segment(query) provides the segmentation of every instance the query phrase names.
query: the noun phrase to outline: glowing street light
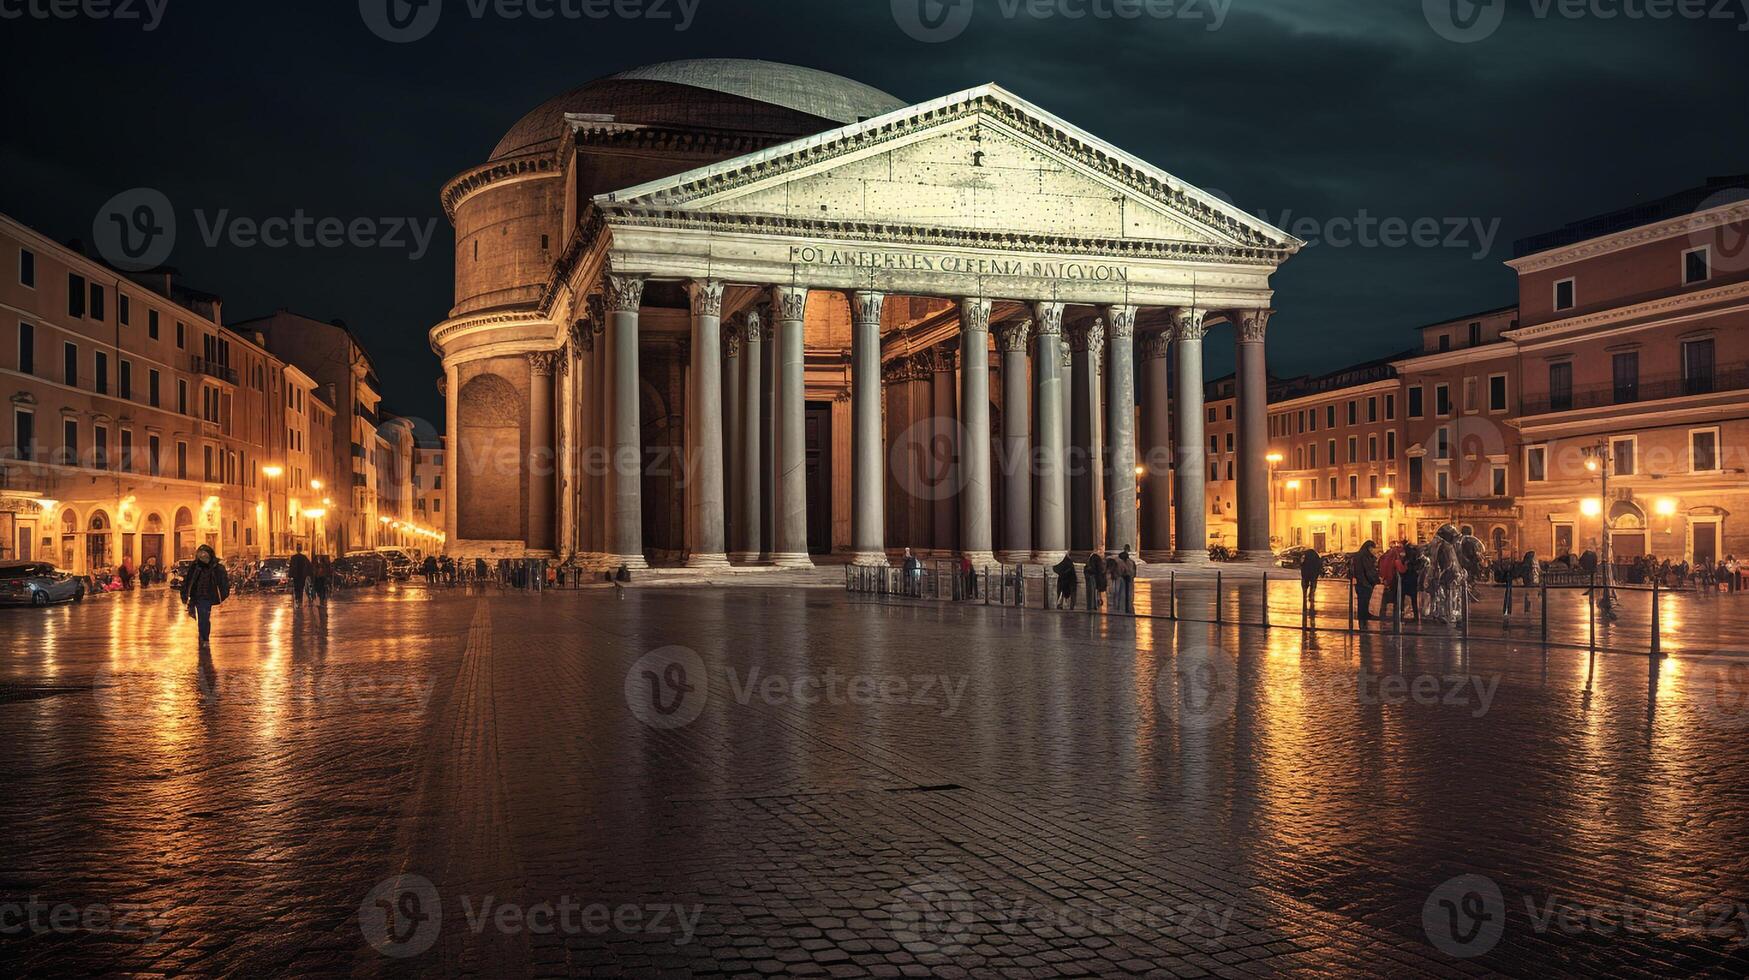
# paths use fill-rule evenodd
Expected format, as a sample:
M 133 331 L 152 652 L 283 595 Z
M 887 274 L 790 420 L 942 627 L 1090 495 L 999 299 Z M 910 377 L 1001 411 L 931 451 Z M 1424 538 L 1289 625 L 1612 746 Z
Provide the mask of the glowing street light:
M 1588 517 L 1597 517 L 1601 515 L 1602 511 L 1602 501 L 1597 498 L 1586 498 L 1581 503 L 1581 510 L 1584 515 Z
M 267 465 L 262 468 L 262 474 L 267 477 L 276 479 L 282 476 L 284 472 L 284 467 L 277 465 Z
M 1671 517 L 1676 514 L 1678 507 L 1677 501 L 1671 498 L 1661 498 L 1656 502 L 1655 507 L 1656 513 L 1660 516 L 1667 517 Z

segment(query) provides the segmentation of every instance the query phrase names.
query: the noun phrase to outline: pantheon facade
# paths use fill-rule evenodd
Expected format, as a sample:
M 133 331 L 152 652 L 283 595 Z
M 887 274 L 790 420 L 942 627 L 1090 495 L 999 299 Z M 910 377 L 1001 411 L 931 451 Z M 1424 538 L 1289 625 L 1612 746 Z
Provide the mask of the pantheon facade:
M 1146 560 L 1195 561 L 1206 554 L 1204 335 L 1228 324 L 1237 350 L 1239 547 L 1260 557 L 1270 552 L 1266 345 L 1274 272 L 1302 242 L 992 84 L 911 105 L 857 82 L 806 68 L 737 59 L 661 63 L 596 80 L 533 109 L 504 136 L 486 162 L 451 179 L 441 196 L 456 233 L 455 306 L 430 337 L 442 361 L 450 451 L 445 454 L 449 550 L 460 555 L 574 556 L 593 565 L 804 566 L 824 559 L 882 564 L 906 546 L 924 556 L 1039 562 L 1098 547 L 1137 549 Z

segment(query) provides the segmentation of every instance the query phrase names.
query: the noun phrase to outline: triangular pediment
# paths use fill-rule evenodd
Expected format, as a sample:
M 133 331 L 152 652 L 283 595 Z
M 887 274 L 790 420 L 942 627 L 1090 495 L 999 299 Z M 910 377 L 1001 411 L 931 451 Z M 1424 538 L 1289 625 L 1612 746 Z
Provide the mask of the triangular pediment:
M 1302 243 L 1280 230 L 1088 134 L 996 86 L 988 85 L 755 153 L 596 198 L 597 205 L 609 211 L 681 213 L 701 220 L 713 216 L 776 220 L 790 225 L 815 223 L 1116 242 L 1178 243 L 1195 248 L 1293 253 Z

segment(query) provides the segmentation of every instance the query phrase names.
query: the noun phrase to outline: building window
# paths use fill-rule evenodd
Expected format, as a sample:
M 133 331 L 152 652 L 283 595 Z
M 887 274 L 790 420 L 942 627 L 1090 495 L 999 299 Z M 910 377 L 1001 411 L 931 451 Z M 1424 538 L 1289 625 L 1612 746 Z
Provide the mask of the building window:
M 1379 476 L 1375 473 L 1369 476 L 1369 498 L 1376 499 L 1379 495 Z
M 93 448 L 93 464 L 96 469 L 109 469 L 109 460 L 107 455 L 109 431 L 107 427 L 99 425 L 94 427 Z
M 1231 421 L 1234 416 L 1234 406 L 1230 403 L 1225 406 L 1224 415 L 1226 420 Z
M 1216 454 L 1219 452 L 1219 435 L 1212 435 L 1209 437 L 1210 445 L 1210 454 Z
M 1396 403 L 1394 394 L 1387 394 L 1385 397 L 1385 421 L 1395 421 L 1396 417 Z
M 1564 311 L 1572 309 L 1576 304 L 1575 279 L 1570 278 L 1559 281 L 1554 284 L 1553 307 L 1555 311 Z
M 1492 467 L 1491 476 L 1491 485 L 1492 495 L 1496 497 L 1506 497 L 1508 488 L 1507 479 L 1507 467 L 1498 463 Z
M 1423 487 L 1424 462 L 1421 456 L 1414 456 L 1409 459 L 1408 471 L 1409 487 L 1410 493 L 1421 494 Z
M 1367 409 L 1368 423 L 1378 422 L 1378 398 L 1375 396 L 1367 398 Z
M 1337 465 L 1338 460 L 1338 449 L 1336 439 L 1330 439 L 1327 442 L 1328 461 L 1331 466 Z
M 18 370 L 24 374 L 34 374 L 34 325 L 22 321 L 19 325 L 18 358 Z
M 135 469 L 135 465 L 132 441 L 132 430 L 123 428 L 120 432 L 119 457 L 121 470 L 130 472 Z
M 1439 336 L 1438 349 L 1441 353 L 1451 350 L 1451 336 L 1448 334 L 1442 334 Z
M 1436 486 L 1438 499 L 1443 500 L 1449 499 L 1449 473 L 1441 469 L 1436 475 Z
M 155 408 L 160 406 L 160 372 L 156 369 L 149 369 L 148 376 L 148 404 Z
M 1720 468 L 1718 448 L 1720 432 L 1718 428 L 1690 430 L 1689 434 L 1691 454 L 1691 471 L 1697 473 L 1718 472 Z
M 1314 469 L 1318 467 L 1318 449 L 1317 444 L 1313 443 L 1308 446 L 1308 463 L 1309 467 Z
M 131 325 L 131 309 L 130 298 L 126 294 L 118 292 L 117 298 L 118 310 L 118 322 L 122 325 Z
M 1683 285 L 1693 285 L 1706 282 L 1711 278 L 1710 246 L 1703 246 L 1683 253 Z
M 1338 498 L 1339 494 L 1338 479 L 1335 475 L 1328 478 L 1328 498 L 1333 500 Z
M 1353 426 L 1358 424 L 1358 409 L 1356 400 L 1350 400 L 1347 405 L 1347 411 L 1348 425 Z
M 176 347 L 179 349 L 185 349 L 186 345 L 186 329 L 185 324 L 181 322 L 176 322 Z
M 1358 438 L 1355 436 L 1349 436 L 1347 442 L 1348 458 L 1348 462 L 1352 464 L 1358 462 Z
M 1482 341 L 1481 326 L 1480 322 L 1473 322 L 1468 325 L 1469 337 L 1469 346 L 1473 347 L 1480 345 Z
M 95 376 L 94 387 L 95 392 L 99 394 L 107 394 L 109 389 L 108 382 L 108 359 L 107 354 L 97 350 L 94 354 L 94 372 Z
M 90 300 L 89 304 L 91 319 L 102 321 L 105 316 L 105 292 L 101 285 L 92 282 L 90 286 Z
M 155 340 L 159 339 L 159 315 L 157 310 L 148 309 L 148 335 L 149 339 Z
M 178 378 L 177 383 L 177 410 L 179 414 L 188 415 L 188 389 L 187 380 Z
M 1386 459 L 1392 461 L 1397 460 L 1397 438 L 1395 429 L 1386 431 Z
M 187 444 L 183 442 L 177 442 L 177 478 L 187 480 Z
M 1435 389 L 1436 415 L 1440 417 L 1449 417 L 1452 413 L 1452 407 L 1449 384 L 1442 383 L 1437 385 Z
M 1308 421 L 1306 428 L 1307 432 L 1316 432 L 1318 429 L 1318 414 L 1316 409 L 1308 409 L 1306 413 Z
M 78 346 L 70 342 L 64 342 L 64 383 L 71 387 L 77 387 L 79 374 L 78 367 Z
M 1407 411 L 1409 419 L 1420 419 L 1424 417 L 1424 390 L 1422 386 L 1417 385 L 1407 388 Z
M 1526 468 L 1526 483 L 1541 483 L 1547 481 L 1547 448 L 1543 446 L 1532 446 L 1525 449 Z
M 1378 438 L 1375 434 L 1368 437 L 1368 462 L 1375 462 L 1379 460 L 1379 447 Z
M 78 436 L 79 432 L 77 420 L 65 418 L 63 428 L 63 464 L 76 467 L 79 463 Z
M 33 289 L 35 285 L 35 272 L 34 253 L 26 249 L 21 249 L 19 256 L 19 281 L 22 286 Z
M 15 444 L 19 459 L 30 461 L 35 459 L 34 425 L 34 412 L 22 409 L 15 409 Z
M 1436 458 L 1443 460 L 1450 459 L 1450 431 L 1449 427 L 1442 426 L 1436 430 Z
M 1337 426 L 1336 406 L 1333 404 L 1326 407 L 1326 417 L 1325 421 L 1326 427 L 1332 429 Z
M 1612 438 L 1609 443 L 1613 461 L 1612 476 L 1631 476 L 1636 474 L 1636 456 L 1637 440 L 1632 436 Z
M 148 436 L 147 464 L 150 475 L 159 477 L 161 469 L 160 453 L 161 449 L 160 437 L 154 435 Z
M 1230 453 L 1235 451 L 1235 435 L 1232 431 L 1225 434 L 1226 451 Z
M 123 399 L 131 400 L 132 394 L 132 365 L 130 361 L 123 359 L 119 361 L 118 390 L 118 396 Z
M 1688 395 L 1709 394 L 1715 390 L 1715 379 L 1714 340 L 1709 338 L 1682 342 L 1682 350 L 1684 393 Z
M 1508 408 L 1507 376 L 1503 373 L 1489 376 L 1489 412 L 1494 413 L 1505 413 Z
M 1571 410 L 1573 406 L 1572 363 L 1568 361 L 1549 364 L 1549 407 L 1551 412 L 1561 412 Z
M 1348 493 L 1350 499 L 1359 499 L 1359 477 L 1355 474 L 1350 474 L 1348 478 Z
M 75 318 L 83 318 L 85 314 L 87 290 L 85 279 L 75 274 L 68 274 L 68 315 Z
M 1638 400 L 1639 360 L 1637 351 L 1616 352 L 1612 358 L 1612 367 L 1614 402 L 1618 404 L 1629 404 Z

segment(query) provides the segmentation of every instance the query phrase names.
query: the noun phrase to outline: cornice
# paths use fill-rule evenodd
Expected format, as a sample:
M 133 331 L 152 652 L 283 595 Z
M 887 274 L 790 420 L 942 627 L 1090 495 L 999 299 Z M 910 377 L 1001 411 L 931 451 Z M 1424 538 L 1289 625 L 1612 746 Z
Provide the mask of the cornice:
M 1739 221 L 1749 221 L 1749 201 L 1738 201 L 1715 208 L 1537 253 L 1507 261 L 1506 265 L 1523 275 L 1675 237 L 1680 237 Z
M 1503 332 L 1502 336 L 1528 349 L 1534 341 L 1563 336 L 1593 328 L 1614 325 L 1679 311 L 1695 315 L 1712 315 L 1731 312 L 1738 308 L 1697 309 L 1712 304 L 1749 299 L 1749 280 L 1695 292 L 1686 292 L 1663 298 Z
M 493 161 L 463 172 L 446 183 L 439 194 L 445 212 L 453 225 L 456 209 L 463 200 L 482 189 L 496 184 L 520 180 L 553 178 L 561 175 L 556 155 L 549 151 Z

